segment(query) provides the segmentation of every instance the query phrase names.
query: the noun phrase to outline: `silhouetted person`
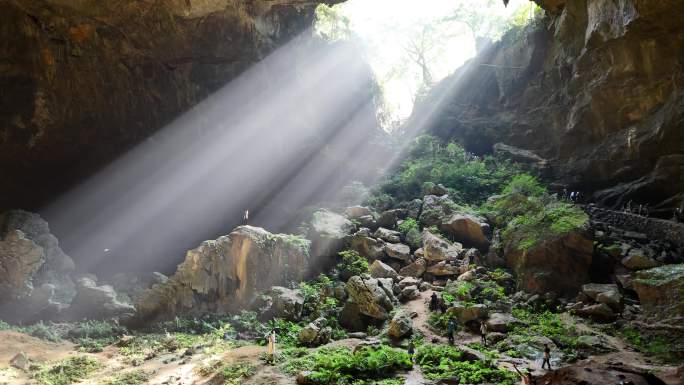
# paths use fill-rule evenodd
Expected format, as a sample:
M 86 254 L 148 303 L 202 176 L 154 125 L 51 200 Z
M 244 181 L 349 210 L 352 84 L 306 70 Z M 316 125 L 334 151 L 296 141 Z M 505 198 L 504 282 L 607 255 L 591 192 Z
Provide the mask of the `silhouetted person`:
M 480 321 L 480 326 L 481 338 L 483 346 L 485 347 L 487 346 L 487 342 L 486 338 L 488 330 L 486 322 L 483 320 Z
M 438 307 L 438 298 L 436 293 L 434 292 L 433 292 L 430 299 L 429 308 L 430 311 L 437 311 Z
M 549 348 L 548 344 L 544 344 L 543 358 L 542 369 L 544 369 L 546 364 L 548 366 L 548 370 L 551 370 L 550 359 L 550 346 Z
M 456 332 L 457 324 L 456 326 L 456 321 L 452 318 L 451 318 L 448 323 L 447 330 L 449 342 L 452 346 L 454 343 L 454 333 Z
M 243 224 L 246 225 L 248 224 L 249 220 L 249 210 L 245 210 L 244 212 L 243 219 Z

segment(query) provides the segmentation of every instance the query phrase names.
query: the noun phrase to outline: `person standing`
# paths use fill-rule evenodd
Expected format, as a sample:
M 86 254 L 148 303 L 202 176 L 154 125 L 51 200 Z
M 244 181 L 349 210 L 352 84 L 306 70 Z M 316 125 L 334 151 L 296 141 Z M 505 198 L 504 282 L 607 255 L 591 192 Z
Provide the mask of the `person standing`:
M 485 348 L 487 346 L 487 342 L 486 337 L 488 330 L 486 322 L 483 320 L 481 320 L 480 323 L 480 328 L 482 344 Z
M 456 321 L 452 318 L 451 318 L 448 323 L 447 330 L 449 343 L 452 345 L 454 344 L 454 335 L 456 331 L 456 326 L 457 328 Z
M 550 359 L 550 347 L 547 345 L 549 344 L 544 344 L 543 358 L 542 369 L 544 369 L 546 364 L 547 368 L 548 366 L 548 370 L 551 370 Z
M 243 224 L 246 225 L 248 224 L 249 220 L 249 211 L 247 208 L 244 212 L 243 217 Z
M 407 349 L 407 354 L 408 354 L 411 361 L 412 363 L 413 361 L 413 357 L 415 352 L 415 348 L 414 341 L 411 339 L 409 342 Z
M 274 328 L 269 335 L 268 340 L 268 359 L 270 363 L 274 363 L 275 361 L 275 354 L 276 346 L 275 348 L 276 340 L 276 332 Z
M 429 308 L 430 311 L 437 311 L 438 307 L 438 298 L 436 293 L 434 292 L 433 292 L 430 299 Z

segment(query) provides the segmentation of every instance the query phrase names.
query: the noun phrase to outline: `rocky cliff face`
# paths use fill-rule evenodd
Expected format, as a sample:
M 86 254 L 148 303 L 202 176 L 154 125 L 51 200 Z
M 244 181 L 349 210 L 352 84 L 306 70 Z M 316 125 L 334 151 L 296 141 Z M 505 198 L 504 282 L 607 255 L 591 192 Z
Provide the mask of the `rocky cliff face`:
M 538 0 L 548 15 L 524 30 L 510 32 L 499 42 L 481 52 L 474 60 L 437 86 L 422 106 L 417 108 L 413 119 L 422 119 L 431 109 L 438 111 L 427 128 L 442 137 L 460 138 L 469 149 L 478 153 L 489 152 L 496 142 L 515 147 L 498 146 L 514 156 L 525 155 L 546 176 L 571 188 L 594 194 L 594 198 L 610 205 L 620 206 L 629 200 L 657 205 L 656 214 L 672 216 L 672 209 L 684 201 L 684 59 L 684 3 L 672 0 L 660 1 Z
M 0 208 L 19 207 L 35 207 L 81 177 L 97 169 L 132 145 L 140 141 L 229 81 L 277 47 L 312 25 L 315 6 L 324 1 L 304 0 L 273 1 L 201 0 L 171 0 L 159 2 L 77 0 L 2 0 L 0 6 L 0 92 L 0 183 L 3 189 L 0 200 Z

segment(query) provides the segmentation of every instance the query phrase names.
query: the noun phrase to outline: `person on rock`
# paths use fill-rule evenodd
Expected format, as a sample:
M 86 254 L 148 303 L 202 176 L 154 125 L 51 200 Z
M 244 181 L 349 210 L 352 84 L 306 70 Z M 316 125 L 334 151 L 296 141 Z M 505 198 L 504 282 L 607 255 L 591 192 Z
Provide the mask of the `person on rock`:
M 430 311 L 437 311 L 438 307 L 438 298 L 436 293 L 434 292 L 433 292 L 430 299 L 429 308 Z
M 481 320 L 480 323 L 480 328 L 482 344 L 485 348 L 487 346 L 487 342 L 486 338 L 488 330 L 486 322 L 483 320 Z
M 276 346 L 275 348 L 276 340 L 276 332 L 274 328 L 269 335 L 268 340 L 268 350 L 267 352 L 268 356 L 268 360 L 272 365 L 275 361 L 275 354 Z
M 448 338 L 450 345 L 454 345 L 454 335 L 456 331 L 457 327 L 457 326 L 456 322 L 454 318 L 451 318 L 448 323 L 447 328 Z
M 546 364 L 547 368 L 548 366 L 548 370 L 551 370 L 550 359 L 550 347 L 547 345 L 549 344 L 544 344 L 543 357 L 542 369 L 544 369 Z
M 249 210 L 245 210 L 243 216 L 243 224 L 246 225 L 248 224 L 249 220 Z
M 519 370 L 515 364 L 513 364 L 513 366 L 515 370 L 520 376 L 522 381 L 521 380 L 521 385 L 532 385 L 536 384 L 536 382 L 529 369 L 524 369 L 524 373 Z

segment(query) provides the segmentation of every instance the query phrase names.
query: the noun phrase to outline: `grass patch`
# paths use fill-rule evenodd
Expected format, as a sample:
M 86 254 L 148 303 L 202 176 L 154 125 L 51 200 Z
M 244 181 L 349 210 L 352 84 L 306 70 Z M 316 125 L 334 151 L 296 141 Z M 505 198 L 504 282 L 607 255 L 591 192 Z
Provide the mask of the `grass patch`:
M 561 319 L 560 315 L 549 311 L 545 311 L 540 313 L 535 313 L 522 308 L 513 308 L 512 315 L 525 323 L 525 325 L 515 326 L 511 334 L 515 335 L 517 340 L 521 342 L 529 342 L 536 336 L 542 336 L 548 338 L 565 354 L 567 359 L 571 360 L 575 358 L 580 347 L 578 337 L 581 335 L 573 324 L 568 324 Z
M 215 361 L 197 368 L 198 375 L 207 376 L 215 375 L 220 377 L 221 383 L 227 385 L 236 385 L 243 384 L 246 379 L 254 375 L 256 368 L 254 365 L 247 363 L 239 363 L 227 364 L 220 361 Z
M 644 354 L 661 362 L 668 363 L 680 363 L 682 358 L 678 358 L 674 352 L 675 350 L 672 343 L 672 339 L 662 335 L 658 335 L 646 334 L 631 326 L 627 326 L 618 330 L 616 333 L 630 345 Z
M 131 371 L 123 373 L 118 374 L 113 377 L 102 382 L 101 385 L 138 385 L 147 384 L 150 378 L 150 373 L 140 370 L 137 371 Z
M 88 375 L 100 368 L 101 364 L 95 359 L 85 356 L 75 356 L 61 361 L 51 366 L 39 366 L 36 371 L 32 373 L 32 378 L 45 385 L 66 385 L 78 382 L 88 377 Z
M 462 352 L 456 347 L 445 345 L 435 345 L 427 344 L 419 347 L 416 353 L 416 362 L 421 365 L 421 369 L 426 378 L 432 380 L 436 380 L 453 377 L 458 377 L 461 383 L 475 384 L 490 383 L 500 385 L 514 385 L 519 379 L 515 374 L 502 369 L 497 368 L 489 362 L 475 361 L 470 361 L 466 360 Z

